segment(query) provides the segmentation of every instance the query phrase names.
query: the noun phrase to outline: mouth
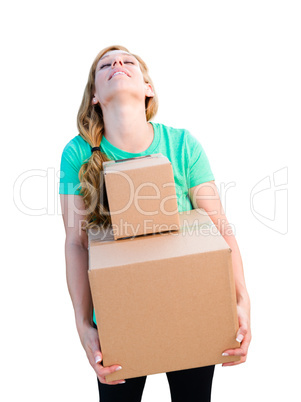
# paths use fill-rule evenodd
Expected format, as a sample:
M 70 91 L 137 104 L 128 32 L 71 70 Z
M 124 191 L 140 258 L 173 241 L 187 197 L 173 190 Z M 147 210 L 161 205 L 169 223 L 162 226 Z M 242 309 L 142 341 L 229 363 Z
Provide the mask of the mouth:
M 110 80 L 114 77 L 118 75 L 125 75 L 129 77 L 130 77 L 129 74 L 124 71 L 118 71 L 114 72 L 110 77 L 109 80 Z

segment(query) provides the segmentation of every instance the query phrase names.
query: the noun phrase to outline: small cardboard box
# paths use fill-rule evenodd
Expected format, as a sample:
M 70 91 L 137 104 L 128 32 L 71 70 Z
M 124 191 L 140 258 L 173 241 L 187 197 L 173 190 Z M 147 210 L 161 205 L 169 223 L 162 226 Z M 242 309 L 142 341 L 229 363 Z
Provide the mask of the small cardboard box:
M 140 235 L 175 230 L 179 230 L 179 219 L 173 171 L 171 163 L 168 158 L 159 153 L 139 157 L 103 162 L 103 170 L 106 189 L 114 236 L 114 240 Z
M 103 367 L 118 364 L 124 368 L 105 377 L 107 381 L 111 381 L 164 372 L 186 369 L 239 360 L 239 356 L 222 357 L 222 352 L 227 349 L 239 347 L 236 337 L 238 326 L 235 286 L 232 268 L 231 250 L 205 211 L 201 209 L 179 213 L 181 229 L 177 232 L 147 235 L 115 241 L 112 232 L 112 227 L 107 231 L 98 226 L 89 230 L 89 268 L 88 272 L 103 358 Z

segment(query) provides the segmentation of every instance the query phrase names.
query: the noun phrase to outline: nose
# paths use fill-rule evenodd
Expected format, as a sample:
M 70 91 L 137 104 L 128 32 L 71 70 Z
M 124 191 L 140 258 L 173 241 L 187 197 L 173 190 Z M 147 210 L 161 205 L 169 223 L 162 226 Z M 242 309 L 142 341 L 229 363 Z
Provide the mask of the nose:
M 113 63 L 113 68 L 116 64 L 117 63 L 121 65 L 123 65 L 123 63 L 122 59 L 118 54 L 115 58 L 114 62 Z

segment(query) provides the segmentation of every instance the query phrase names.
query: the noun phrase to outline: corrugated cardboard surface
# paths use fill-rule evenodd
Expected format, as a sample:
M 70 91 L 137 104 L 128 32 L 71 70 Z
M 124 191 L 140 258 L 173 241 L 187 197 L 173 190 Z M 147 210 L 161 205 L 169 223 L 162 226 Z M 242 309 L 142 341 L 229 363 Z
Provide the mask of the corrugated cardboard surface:
M 231 251 L 220 233 L 213 234 L 213 223 L 206 214 L 200 215 L 198 209 L 191 212 L 180 213 L 181 229 L 177 234 L 160 234 L 141 236 L 136 238 L 113 241 L 107 235 L 107 241 L 99 241 L 96 236 L 89 234 L 89 276 L 103 357 L 103 365 L 121 364 L 123 369 L 106 377 L 108 381 L 209 365 L 230 361 L 239 360 L 239 357 L 221 357 L 223 350 L 240 346 L 235 338 L 238 327 L 234 278 L 233 277 Z
M 148 157 L 142 158 L 132 158 L 118 161 L 109 161 L 104 164 L 104 176 L 109 206 L 113 228 L 113 233 L 115 240 L 128 237 L 179 229 L 179 222 L 177 200 L 172 166 L 168 158 L 160 154 L 153 154 Z

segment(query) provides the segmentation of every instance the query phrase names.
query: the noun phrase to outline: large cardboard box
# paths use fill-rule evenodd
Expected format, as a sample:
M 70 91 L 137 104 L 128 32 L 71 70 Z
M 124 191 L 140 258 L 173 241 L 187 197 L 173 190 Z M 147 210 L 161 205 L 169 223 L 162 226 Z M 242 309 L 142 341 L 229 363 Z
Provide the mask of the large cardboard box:
M 129 378 L 158 373 L 211 365 L 240 359 L 240 357 L 223 357 L 222 352 L 227 349 L 239 347 L 236 337 L 238 326 L 235 286 L 232 268 L 231 250 L 205 211 L 200 209 L 179 213 L 181 230 L 174 232 L 146 235 L 115 241 L 111 229 L 107 232 L 101 231 L 99 226 L 89 230 L 89 277 L 103 358 L 102 365 L 107 366 L 119 364 L 124 368 L 107 376 L 107 381 Z
M 118 239 L 146 234 L 175 230 L 179 230 L 179 220 L 176 194 L 173 171 L 171 163 L 168 158 L 160 153 L 139 157 L 103 162 L 103 171 L 108 201 L 113 230 L 114 240 Z

